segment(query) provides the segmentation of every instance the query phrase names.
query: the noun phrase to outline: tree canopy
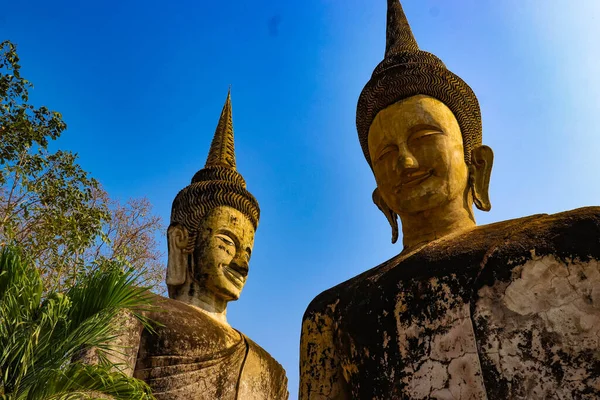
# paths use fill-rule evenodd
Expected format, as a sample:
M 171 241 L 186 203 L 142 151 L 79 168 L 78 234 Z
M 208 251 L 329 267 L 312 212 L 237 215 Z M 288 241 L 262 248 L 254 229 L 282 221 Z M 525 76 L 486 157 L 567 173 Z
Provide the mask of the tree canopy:
M 161 251 L 157 248 L 156 234 L 163 230 L 160 218 L 152 213 L 152 207 L 146 198 L 132 199 L 123 203 L 109 197 L 98 182 L 77 163 L 77 154 L 65 150 L 49 151 L 49 144 L 60 137 L 67 127 L 60 114 L 43 106 L 37 107 L 29 103 L 29 92 L 33 87 L 32 83 L 22 77 L 19 58 L 14 43 L 5 40 L 0 46 L 0 242 L 17 244 L 25 250 L 38 267 L 45 290 L 50 291 L 76 283 L 77 277 L 101 259 L 118 260 L 146 272 L 144 277 L 153 285 L 162 280 Z

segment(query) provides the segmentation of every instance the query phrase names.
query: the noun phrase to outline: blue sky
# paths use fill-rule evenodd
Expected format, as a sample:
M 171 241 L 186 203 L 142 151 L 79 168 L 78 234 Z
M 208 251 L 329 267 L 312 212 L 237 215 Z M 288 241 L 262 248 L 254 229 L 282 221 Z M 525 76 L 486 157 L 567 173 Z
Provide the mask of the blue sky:
M 240 300 L 229 307 L 229 322 L 268 350 L 287 369 L 292 399 L 296 398 L 298 382 L 298 347 L 302 314 L 312 298 L 320 292 L 382 262 L 401 251 L 401 245 L 391 245 L 388 223 L 370 201 L 375 182 L 359 148 L 354 122 L 357 97 L 383 53 L 385 40 L 385 0 L 342 0 L 196 2 L 116 1 L 53 1 L 24 0 L 4 3 L 0 17 L 0 40 L 9 39 L 18 44 L 25 77 L 35 83 L 32 101 L 61 112 L 70 127 L 54 146 L 78 152 L 81 165 L 95 176 L 114 198 L 147 197 L 167 222 L 173 197 L 203 165 L 228 87 L 231 83 L 238 168 L 261 205 L 262 213 L 251 264 L 249 280 Z M 476 214 L 480 224 L 540 213 L 551 213 L 600 203 L 599 175 L 600 55 L 600 3 L 595 0 L 513 0 L 493 1 L 469 0 L 404 0 L 404 7 L 418 42 L 422 49 L 435 53 L 473 88 L 480 101 L 483 118 L 483 141 L 496 152 L 491 184 L 492 212 Z

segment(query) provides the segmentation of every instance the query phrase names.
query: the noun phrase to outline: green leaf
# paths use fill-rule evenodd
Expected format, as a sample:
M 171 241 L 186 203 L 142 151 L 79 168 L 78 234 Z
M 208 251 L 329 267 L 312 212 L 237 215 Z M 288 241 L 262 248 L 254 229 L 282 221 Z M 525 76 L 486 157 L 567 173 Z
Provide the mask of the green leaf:
M 116 364 L 109 363 L 105 356 L 99 365 L 86 365 L 75 360 L 82 350 L 94 348 L 107 354 L 117 351 L 108 346 L 118 328 L 116 324 L 119 313 L 126 311 L 135 314 L 149 328 L 151 323 L 143 315 L 144 310 L 152 309 L 152 298 L 147 289 L 134 286 L 136 275 L 130 270 L 124 270 L 122 265 L 113 263 L 104 270 L 98 269 L 80 277 L 72 288 L 65 292 L 52 292 L 42 300 L 42 288 L 39 273 L 35 266 L 23 256 L 21 251 L 11 246 L 5 246 L 0 252 L 0 374 L 1 398 L 14 399 L 58 399 L 93 398 L 99 394 L 109 395 L 116 399 L 152 399 L 150 388 L 142 381 L 129 377 L 118 371 Z

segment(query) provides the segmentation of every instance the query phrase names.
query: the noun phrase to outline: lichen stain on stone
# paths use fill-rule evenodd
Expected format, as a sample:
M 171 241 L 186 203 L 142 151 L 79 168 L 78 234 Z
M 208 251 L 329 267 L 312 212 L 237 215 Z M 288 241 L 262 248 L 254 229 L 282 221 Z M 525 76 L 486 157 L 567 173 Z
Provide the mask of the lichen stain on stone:
M 303 330 L 301 399 L 407 399 L 411 398 L 462 399 L 600 399 L 600 361 L 598 315 L 600 242 L 600 208 L 587 208 L 550 216 L 539 215 L 480 227 L 468 234 L 433 243 L 415 253 L 401 254 L 363 274 L 326 291 L 315 298 L 305 313 L 304 321 L 313 320 Z M 308 326 L 323 321 L 321 331 L 313 327 L 314 336 L 306 335 Z
M 339 304 L 339 299 L 338 299 L 333 303 L 328 305 L 327 307 L 330 313 L 334 313 L 336 309 L 338 304 Z
M 532 259 L 515 268 L 512 282 L 497 282 L 492 286 L 483 286 L 478 293 L 479 298 L 476 305 L 479 348 L 487 372 L 502 378 L 507 390 L 520 398 L 597 398 L 600 394 L 598 379 L 600 372 L 600 364 L 597 360 L 600 346 L 600 263 L 593 259 L 585 261 L 558 258 L 552 255 L 539 257 L 532 251 Z
M 322 313 L 313 313 L 310 318 L 305 318 L 302 327 L 301 352 L 304 358 L 301 368 L 301 373 L 305 379 L 301 384 L 307 386 L 303 389 L 308 393 L 312 393 L 316 396 L 326 398 L 334 393 L 336 381 L 339 379 L 335 363 L 334 350 L 332 343 L 334 321 L 328 314 Z M 342 371 L 344 375 L 356 373 L 358 371 L 349 366 Z M 308 370 L 304 368 L 310 365 L 319 365 L 318 369 L 312 368 Z M 335 310 L 335 304 L 330 304 L 329 311 Z
M 383 347 L 386 348 L 387 348 L 390 340 L 390 336 L 388 335 L 387 331 L 384 331 L 383 334 Z
M 342 369 L 344 377 L 347 381 L 351 379 L 352 374 L 355 374 L 359 372 L 358 368 L 359 367 L 355 364 L 344 363 L 346 364 L 342 365 Z
M 442 281 L 437 278 L 431 278 L 428 283 L 428 292 L 435 293 L 428 312 L 416 315 L 409 321 L 396 318 L 399 352 L 403 358 L 411 361 L 403 370 L 403 380 L 409 389 L 412 398 L 417 399 L 433 398 L 440 399 L 486 399 L 485 389 L 478 358 L 474 332 L 471 322 L 469 305 L 462 302 L 459 297 L 453 295 L 454 280 L 452 276 L 449 281 Z M 400 292 L 397 297 L 396 309 L 403 309 L 407 292 Z M 400 315 L 397 310 L 396 316 Z

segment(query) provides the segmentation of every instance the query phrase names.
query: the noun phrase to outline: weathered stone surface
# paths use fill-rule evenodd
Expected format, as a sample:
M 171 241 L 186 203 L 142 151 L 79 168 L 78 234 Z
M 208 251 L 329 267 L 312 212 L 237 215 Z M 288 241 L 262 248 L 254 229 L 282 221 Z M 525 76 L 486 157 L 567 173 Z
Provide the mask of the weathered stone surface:
M 166 281 L 170 299 L 155 296 L 155 309 L 148 311 L 147 317 L 158 324 L 154 333 L 146 329 L 131 316 L 124 316 L 117 324 L 120 329 L 111 345 L 121 353 L 119 361 L 121 371 L 146 381 L 157 399 L 172 400 L 196 399 L 203 400 L 284 400 L 288 398 L 287 381 L 284 369 L 263 349 L 243 334 L 230 326 L 226 318 L 228 302 L 239 299 L 249 273 L 249 264 L 259 217 L 258 203 L 246 189 L 245 181 L 236 169 L 230 96 L 228 95 L 211 146 L 205 167 L 195 174 L 190 185 L 179 192 L 173 203 L 170 225 L 167 232 L 168 252 L 167 277 Z M 94 352 L 90 351 L 82 356 L 85 362 L 97 362 Z
M 264 350 L 244 335 L 228 326 L 220 323 L 196 308 L 179 301 L 157 297 L 156 304 L 160 306 L 160 310 L 149 314 L 150 318 L 160 322 L 163 326 L 157 328 L 155 333 L 145 331 L 140 335 L 134 376 L 147 382 L 153 390 L 154 396 L 158 399 L 277 399 L 287 399 L 287 380 L 284 369 Z
M 486 212 L 492 208 L 488 193 L 494 152 L 483 144 L 479 105 L 472 89 L 433 55 L 419 49 L 399 1 L 388 0 L 386 52 L 360 96 L 357 108 L 357 128 L 361 145 L 377 184 L 372 199 L 392 226 L 392 242 L 398 237 L 398 217 L 402 224 L 404 249 L 398 256 L 319 295 L 312 302 L 304 315 L 301 342 L 300 399 L 589 399 L 600 398 L 600 268 L 600 207 L 585 208 L 554 215 L 540 215 L 476 227 L 473 205 Z
M 540 215 L 478 227 L 462 235 L 436 240 L 409 254 L 402 254 L 383 264 L 321 294 L 309 306 L 304 317 L 301 350 L 301 398 L 438 399 L 536 399 L 559 398 L 591 399 L 599 397 L 600 355 L 600 207 L 590 207 L 554 215 Z
M 507 282 L 500 281 L 479 290 L 474 316 L 477 325 L 482 364 L 489 376 L 497 376 L 496 386 L 499 393 L 493 398 L 503 398 L 501 393 L 511 393 L 513 398 L 571 398 L 575 394 L 583 395 L 587 394 L 592 398 L 600 395 L 600 356 L 600 266 L 597 259 L 560 259 L 551 254 L 543 257 L 532 253 L 532 258 L 512 270 L 512 279 Z
M 179 192 L 174 201 L 167 236 L 169 254 L 166 279 L 170 298 L 156 300 L 162 311 L 150 313 L 149 317 L 162 324 L 155 334 L 144 330 L 137 346 L 133 343 L 131 348 L 139 349 L 133 375 L 149 383 L 157 399 L 265 399 L 283 400 L 288 398 L 286 372 L 266 351 L 229 325 L 226 317 L 228 303 L 239 299 L 249 273 L 249 264 L 260 213 L 257 200 L 247 191 L 243 177 L 237 172 L 234 145 L 231 100 L 228 94 L 209 152 L 205 167 L 196 173 L 188 186 Z

